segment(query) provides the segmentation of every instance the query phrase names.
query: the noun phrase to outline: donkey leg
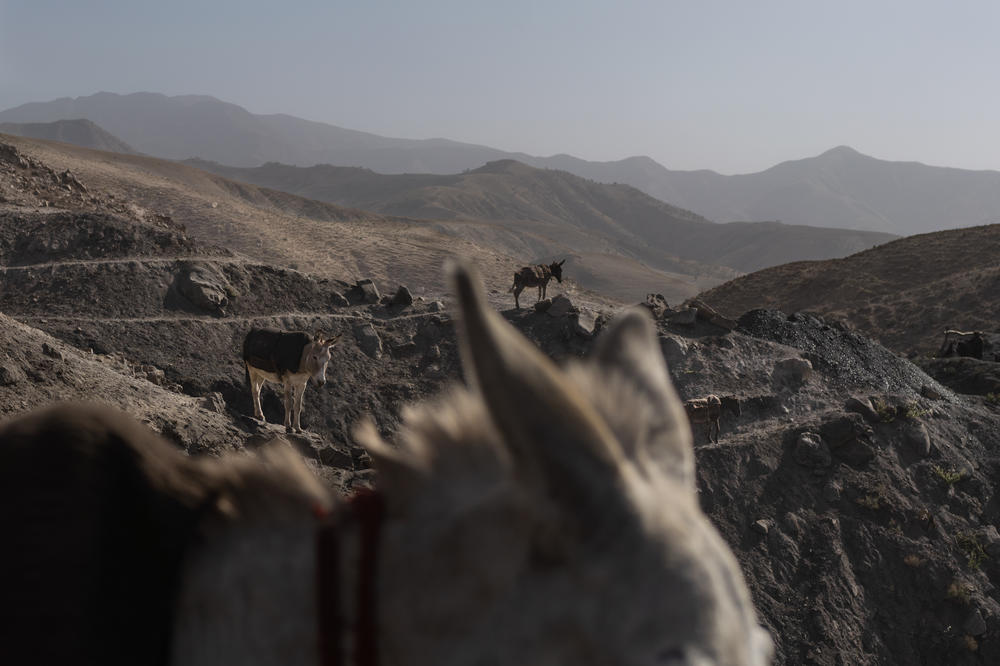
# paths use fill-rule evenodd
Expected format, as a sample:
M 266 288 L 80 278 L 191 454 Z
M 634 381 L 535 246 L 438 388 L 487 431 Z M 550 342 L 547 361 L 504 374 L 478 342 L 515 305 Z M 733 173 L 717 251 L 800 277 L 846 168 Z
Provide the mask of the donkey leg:
M 519 296 L 523 289 L 523 285 L 518 284 L 514 287 L 513 292 L 515 300 L 516 309 L 520 309 L 519 302 Z
M 251 373 L 251 392 L 255 418 L 262 421 L 266 421 L 262 411 L 261 400 L 260 393 L 264 383 L 264 379 Z
M 292 421 L 292 414 L 294 403 L 294 399 L 293 386 L 289 383 L 284 384 L 284 425 L 287 431 L 291 431 Z
M 295 390 L 294 401 L 295 410 L 294 417 L 294 428 L 295 432 L 302 432 L 300 420 L 303 404 L 304 391 L 306 387 L 305 382 Z

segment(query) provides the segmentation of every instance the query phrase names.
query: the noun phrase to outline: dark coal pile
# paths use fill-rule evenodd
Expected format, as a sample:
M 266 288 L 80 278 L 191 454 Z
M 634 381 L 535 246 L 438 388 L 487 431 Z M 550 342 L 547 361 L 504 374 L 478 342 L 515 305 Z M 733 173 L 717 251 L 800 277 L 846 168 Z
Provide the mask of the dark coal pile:
M 896 356 L 874 341 L 837 323 L 828 323 L 818 316 L 804 313 L 796 313 L 787 316 L 779 311 L 757 309 L 747 312 L 739 319 L 737 330 L 751 336 L 794 347 L 831 381 L 847 387 L 867 387 L 880 391 L 894 393 L 908 393 L 919 392 L 922 385 L 927 384 L 927 377 L 911 363 Z

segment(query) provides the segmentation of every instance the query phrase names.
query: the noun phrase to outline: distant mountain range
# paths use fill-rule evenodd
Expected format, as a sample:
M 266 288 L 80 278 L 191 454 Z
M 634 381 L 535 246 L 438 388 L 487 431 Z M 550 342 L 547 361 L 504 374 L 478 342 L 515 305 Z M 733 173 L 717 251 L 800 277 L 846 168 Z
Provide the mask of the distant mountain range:
M 782 163 L 759 173 L 727 176 L 711 171 L 672 171 L 645 156 L 610 162 L 591 162 L 565 155 L 540 157 L 443 139 L 416 140 L 389 138 L 280 114 L 260 115 L 208 96 L 168 96 L 152 93 L 118 94 L 100 93 L 86 97 L 27 104 L 0 112 L 0 122 L 39 123 L 85 117 L 143 153 L 171 159 L 199 158 L 231 166 L 254 167 L 273 161 L 302 167 L 323 164 L 363 167 L 385 174 L 417 173 L 452 174 L 479 167 L 488 162 L 511 159 L 536 167 L 558 169 L 600 182 L 629 184 L 656 198 L 718 222 L 771 220 L 792 224 L 874 230 L 901 235 L 1000 221 L 1000 172 L 933 167 L 913 162 L 890 162 L 866 156 L 846 147 L 835 148 L 815 157 Z
M 384 175 L 367 169 L 325 166 L 297 167 L 271 163 L 255 168 L 229 167 L 193 159 L 188 163 L 231 179 L 279 190 L 309 198 L 388 215 L 444 220 L 481 220 L 508 224 L 529 223 L 538 230 L 569 244 L 579 243 L 582 235 L 598 235 L 629 255 L 659 269 L 687 273 L 692 269 L 681 261 L 725 266 L 745 273 L 789 261 L 841 257 L 891 240 L 895 237 L 884 233 L 766 223 L 715 224 L 696 214 L 658 200 L 629 185 L 597 183 L 558 169 L 538 169 L 513 160 L 499 160 L 465 173 L 448 175 L 420 174 Z

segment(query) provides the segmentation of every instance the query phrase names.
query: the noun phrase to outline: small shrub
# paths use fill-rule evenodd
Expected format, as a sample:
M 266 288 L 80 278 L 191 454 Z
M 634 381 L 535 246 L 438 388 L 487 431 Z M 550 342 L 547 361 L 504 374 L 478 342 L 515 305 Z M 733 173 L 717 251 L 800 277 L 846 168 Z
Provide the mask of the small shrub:
M 970 652 L 977 652 L 979 646 L 977 640 L 972 636 L 967 634 L 963 636 L 963 643 L 966 649 Z
M 915 554 L 910 554 L 904 557 L 903 562 L 908 566 L 914 568 L 919 568 L 923 566 L 925 562 L 922 558 Z
M 855 503 L 860 506 L 874 511 L 879 509 L 881 505 L 879 496 L 874 494 L 866 494 L 864 497 L 858 497 L 855 501 Z
M 927 415 L 928 411 L 922 408 L 915 402 L 908 402 L 903 409 L 903 416 L 908 419 L 913 420 L 919 419 Z
M 988 404 L 1000 406 L 1000 393 L 992 392 L 985 395 L 985 400 Z
M 946 469 L 936 464 L 933 468 L 934 473 L 948 486 L 952 486 L 963 478 L 963 472 L 952 468 L 946 470 Z
M 947 599 L 960 603 L 963 605 L 968 605 L 971 600 L 971 586 L 960 582 L 954 579 L 949 585 L 946 594 Z
M 882 422 L 889 423 L 895 420 L 896 416 L 896 409 L 885 400 L 881 398 L 874 398 L 872 401 L 873 408 Z
M 969 531 L 963 531 L 956 535 L 956 544 L 966 557 L 968 567 L 973 570 L 978 570 L 984 561 L 988 558 L 983 547 L 979 542 L 977 535 L 973 532 Z

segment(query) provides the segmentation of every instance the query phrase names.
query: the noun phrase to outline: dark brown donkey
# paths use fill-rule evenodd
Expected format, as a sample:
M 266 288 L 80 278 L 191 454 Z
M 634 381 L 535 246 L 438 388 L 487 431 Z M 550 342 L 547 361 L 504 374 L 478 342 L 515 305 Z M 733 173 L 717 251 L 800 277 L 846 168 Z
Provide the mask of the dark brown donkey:
M 562 266 L 565 260 L 558 262 L 554 262 L 548 265 L 523 266 L 519 271 L 514 274 L 514 282 L 509 291 L 514 294 L 516 306 L 519 310 L 519 294 L 527 287 L 538 287 L 538 302 L 544 298 L 548 282 L 554 277 L 560 284 L 562 280 Z

